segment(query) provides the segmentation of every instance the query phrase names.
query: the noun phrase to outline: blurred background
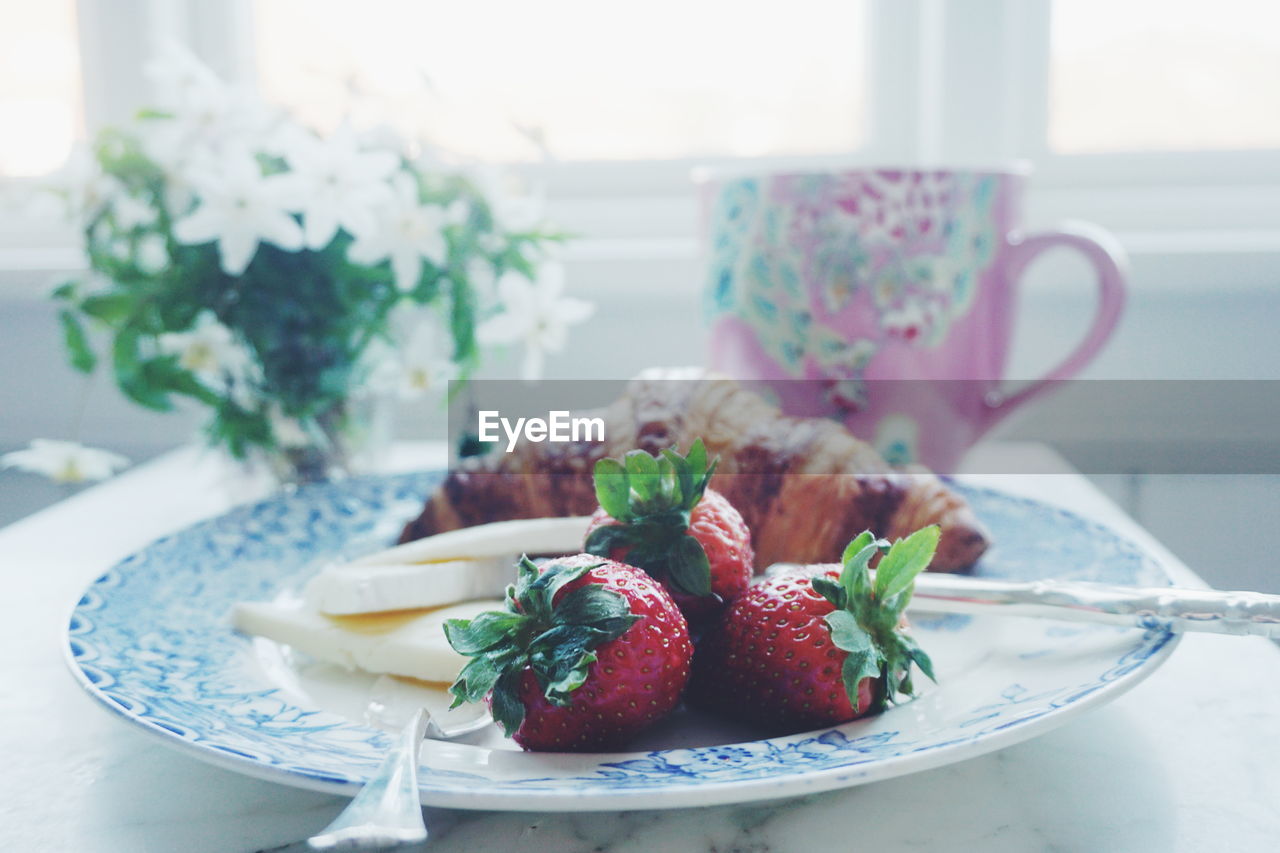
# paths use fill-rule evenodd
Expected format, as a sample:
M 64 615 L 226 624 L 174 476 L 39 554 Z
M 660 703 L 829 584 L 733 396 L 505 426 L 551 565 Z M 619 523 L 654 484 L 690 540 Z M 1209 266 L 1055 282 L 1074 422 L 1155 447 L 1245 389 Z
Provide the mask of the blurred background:
M 1001 164 L 1026 158 L 1035 168 L 1025 221 L 1033 228 L 1077 217 L 1113 231 L 1131 258 L 1130 301 L 1118 334 L 1086 375 L 1114 379 L 1280 379 L 1280 6 L 1268 0 L 954 0 L 792 0 L 788 2 L 652 1 L 639 6 L 558 0 L 469 3 L 301 0 L 0 0 L 0 452 L 77 428 L 83 439 L 141 461 L 193 438 L 195 413 L 156 415 L 128 405 L 104 376 L 92 386 L 64 365 L 49 288 L 84 265 L 72 230 L 26 216 L 18 200 L 29 185 L 53 173 L 95 128 L 126 119 L 154 98 L 143 69 L 162 38 L 180 41 L 219 73 L 326 131 L 348 114 L 363 128 L 386 126 L 468 163 L 505 163 L 544 200 L 548 219 L 577 237 L 564 251 L 569 292 L 597 302 L 598 312 L 546 366 L 550 378 L 625 377 L 648 365 L 699 363 L 704 353 L 697 201 L 689 173 L 694 166 Z M 1258 565 L 1257 554 L 1280 550 L 1271 519 L 1280 508 L 1280 478 L 1272 476 L 1160 476 L 1155 462 L 1077 458 L 1112 496 L 1217 585 L 1280 589 L 1275 569 Z M 1011 378 L 1041 375 L 1077 340 L 1092 314 L 1093 288 L 1082 261 L 1051 255 L 1032 268 L 1019 311 Z M 0 471 L 0 524 L 8 523 L 64 494 L 30 474 Z M 412 438 L 423 414 L 409 409 L 400 417 L 400 434 Z M 1253 539 L 1217 534 L 1259 520 Z M 1046 427 L 1014 423 L 1005 434 L 1014 438 Z

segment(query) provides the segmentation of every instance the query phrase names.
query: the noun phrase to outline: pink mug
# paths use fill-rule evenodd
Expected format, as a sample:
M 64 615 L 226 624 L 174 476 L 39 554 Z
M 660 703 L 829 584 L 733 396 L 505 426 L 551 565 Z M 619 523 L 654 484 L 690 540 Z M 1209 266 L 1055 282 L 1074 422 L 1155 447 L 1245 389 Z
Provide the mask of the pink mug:
M 1095 225 L 1070 224 L 1048 231 L 1025 234 L 1019 225 L 1027 171 L 877 169 L 779 174 L 702 180 L 709 275 L 710 368 L 740 378 L 767 381 L 783 408 L 792 414 L 837 416 L 895 464 L 921 462 L 940 472 L 952 471 L 966 450 L 1012 410 L 1080 372 L 1097 354 L 1116 327 L 1124 302 L 1125 257 L 1113 237 Z M 1055 246 L 1078 250 L 1095 270 L 1099 297 L 1093 324 L 1079 345 L 1047 375 L 1008 395 L 1001 391 L 1012 334 L 1017 284 L 1033 258 Z

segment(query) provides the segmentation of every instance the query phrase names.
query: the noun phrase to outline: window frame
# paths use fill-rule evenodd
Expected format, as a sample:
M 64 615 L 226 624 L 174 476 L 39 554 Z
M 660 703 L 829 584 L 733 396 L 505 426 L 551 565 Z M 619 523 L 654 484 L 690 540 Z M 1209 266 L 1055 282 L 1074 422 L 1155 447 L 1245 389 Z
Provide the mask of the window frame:
M 695 167 L 758 170 L 828 168 L 839 164 L 888 165 L 908 163 L 1000 165 L 1028 159 L 1036 163 L 1029 200 L 1033 223 L 1046 224 L 1064 214 L 1103 219 L 1114 232 L 1142 235 L 1150 252 L 1160 254 L 1175 244 L 1181 254 L 1247 251 L 1280 261 L 1280 223 L 1260 217 L 1273 203 L 1280 210 L 1280 149 L 1257 151 L 1141 152 L 1063 155 L 1050 150 L 1047 143 L 1051 0 L 969 0 L 963 5 L 935 0 L 868 0 L 867 132 L 862 150 L 844 155 L 746 158 L 691 158 L 665 161 L 563 162 L 519 167 L 534 184 L 547 187 L 552 216 L 583 237 L 569 245 L 568 258 L 639 260 L 693 258 L 697 256 Z M 142 63 L 156 37 L 182 40 L 226 79 L 253 84 L 252 0 L 211 3 L 194 0 L 78 0 L 87 131 L 128 118 L 149 96 Z M 38 228 L 27 222 L 0 222 L 0 273 L 71 272 L 75 241 L 70 229 Z M 1171 200 L 1181 195 L 1193 201 L 1174 211 Z

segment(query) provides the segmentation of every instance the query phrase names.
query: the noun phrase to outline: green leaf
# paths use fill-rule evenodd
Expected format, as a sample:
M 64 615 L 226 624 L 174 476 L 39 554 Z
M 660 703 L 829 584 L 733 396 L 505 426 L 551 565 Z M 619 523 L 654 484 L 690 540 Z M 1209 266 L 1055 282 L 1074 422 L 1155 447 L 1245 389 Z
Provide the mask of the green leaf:
M 668 576 L 673 586 L 688 594 L 701 597 L 711 595 L 711 584 L 709 560 L 701 543 L 695 538 L 689 535 L 683 535 L 676 543 L 669 553 Z
M 849 543 L 844 550 L 841 559 L 842 565 L 847 565 L 851 560 L 862 552 L 866 547 L 875 543 L 877 539 L 872 532 L 868 530 L 862 532 Z
M 571 694 L 584 683 L 589 674 L 591 664 L 597 661 L 596 653 L 589 651 L 582 651 L 570 666 L 558 667 L 555 671 L 555 677 L 548 680 L 544 687 L 544 697 L 555 705 L 566 706 L 572 702 Z
M 835 607 L 843 612 L 847 602 L 847 597 L 844 588 L 837 582 L 826 576 L 820 576 L 812 579 L 813 588 Z
M 684 492 L 680 484 L 676 466 L 665 452 L 656 459 L 658 470 L 658 484 L 656 497 L 661 504 L 671 506 L 678 506 L 682 504 Z
M 502 671 L 493 657 L 482 655 L 469 660 L 448 690 L 455 698 L 450 707 L 457 707 L 466 702 L 477 702 L 482 700 L 493 688 Z
M 138 351 L 139 332 L 134 328 L 126 327 L 118 331 L 112 345 L 112 361 L 118 385 L 127 396 L 139 404 L 157 411 L 168 411 L 173 408 L 167 394 L 150 385 L 142 372 Z
M 498 677 L 492 689 L 491 710 L 494 720 L 508 737 L 514 735 L 523 721 L 525 714 L 525 709 L 519 698 L 519 686 L 524 672 L 520 669 L 508 669 Z
M 90 347 L 82 326 L 74 314 L 69 309 L 64 309 L 59 312 L 59 319 L 62 329 L 64 341 L 71 366 L 82 373 L 89 373 L 93 371 L 98 360 Z
M 692 472 L 696 472 L 695 477 L 701 477 L 707 469 L 707 451 L 704 443 L 701 437 L 697 437 L 691 445 L 689 450 L 685 456 L 688 468 Z
M 607 525 L 593 529 L 584 542 L 584 551 L 589 554 L 610 558 L 615 548 L 623 547 L 629 544 L 631 537 L 629 528 L 617 525 Z
M 853 614 L 846 610 L 840 609 L 827 614 L 824 620 L 828 627 L 833 643 L 836 647 L 848 652 L 859 652 L 874 648 L 874 641 L 870 634 L 859 625 Z
M 594 481 L 597 500 L 609 515 L 620 521 L 626 521 L 631 519 L 630 494 L 630 487 L 627 469 L 618 460 L 610 458 L 601 458 L 594 467 Z
M 845 561 L 840 577 L 840 582 L 846 593 L 846 600 L 851 607 L 869 601 L 871 587 L 868 565 L 878 552 L 877 546 L 874 540 L 865 545 Z
M 862 651 L 850 652 L 842 665 L 842 680 L 851 706 L 855 713 L 862 713 L 863 709 L 860 705 L 859 685 L 864 678 L 878 678 L 880 674 L 880 667 L 873 649 L 868 649 Z
M 80 283 L 75 280 L 68 280 L 55 287 L 50 293 L 50 298 L 59 301 L 71 301 L 75 299 Z
M 544 567 L 538 576 L 526 585 L 522 596 L 518 584 L 517 599 L 527 612 L 539 618 L 550 618 L 555 595 L 561 588 L 602 564 L 599 562 L 576 565 L 568 565 L 562 562 L 553 562 Z M 522 560 L 533 565 L 526 555 Z
M 598 623 L 624 616 L 630 615 L 630 610 L 626 599 L 619 593 L 597 584 L 587 584 L 569 592 L 554 606 L 553 619 L 559 625 L 571 625 L 594 626 Z
M 135 308 L 135 297 L 129 293 L 104 293 L 86 297 L 81 303 L 80 308 L 85 314 L 95 318 L 110 326 L 117 326 L 131 315 Z
M 469 620 L 457 619 L 447 620 L 444 626 L 444 633 L 451 647 L 461 655 L 474 655 L 509 641 L 510 635 L 528 618 L 522 614 L 494 610 L 481 613 Z
M 877 597 L 883 601 L 906 591 L 919 573 L 925 570 L 933 558 L 940 536 L 940 528 L 936 525 L 930 525 L 915 532 L 905 539 L 896 541 L 877 566 L 874 588 Z M 904 598 L 899 609 L 907 604 Z
M 642 450 L 634 450 L 626 453 L 623 460 L 631 489 L 642 504 L 651 500 L 657 495 L 659 484 L 659 473 L 657 461 L 650 455 Z
M 937 683 L 931 658 L 924 651 L 910 636 L 899 632 L 898 637 L 911 659 L 930 680 Z

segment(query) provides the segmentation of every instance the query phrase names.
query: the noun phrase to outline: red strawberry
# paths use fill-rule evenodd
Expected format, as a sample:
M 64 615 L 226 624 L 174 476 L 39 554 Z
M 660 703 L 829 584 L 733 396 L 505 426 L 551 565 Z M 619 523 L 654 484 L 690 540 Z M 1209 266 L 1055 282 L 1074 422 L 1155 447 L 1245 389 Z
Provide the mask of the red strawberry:
M 640 450 L 629 452 L 622 460 L 602 459 L 595 466 L 595 484 L 600 507 L 591 518 L 585 541 L 585 551 L 636 565 L 663 583 L 688 618 L 695 621 L 719 610 L 722 604 L 737 597 L 748 587 L 755 566 L 748 528 L 737 510 L 720 494 L 706 488 L 717 463 L 707 464 L 706 449 L 700 438 L 693 443 L 686 457 L 667 449 L 657 459 Z
M 881 710 L 899 694 L 914 695 L 910 673 L 913 662 L 932 680 L 931 660 L 901 628 L 901 616 L 912 594 L 914 577 L 928 565 L 938 542 L 939 528 L 931 525 L 890 546 L 867 532 L 854 539 L 845 551 L 843 566 L 818 566 L 765 579 L 737 599 L 699 646 L 689 694 L 690 703 L 780 732 L 795 732 L 846 722 Z M 877 554 L 883 554 L 873 581 L 868 565 Z
M 449 620 L 444 629 L 454 650 L 471 658 L 450 689 L 455 705 L 488 697 L 494 719 L 506 733 L 527 750 L 605 750 L 614 748 L 673 710 L 688 679 L 692 649 L 686 621 L 667 592 L 648 575 L 631 566 L 585 554 L 553 561 L 540 569 L 526 558 L 519 563 L 517 582 L 508 588 L 506 610 L 485 612 L 470 620 Z

